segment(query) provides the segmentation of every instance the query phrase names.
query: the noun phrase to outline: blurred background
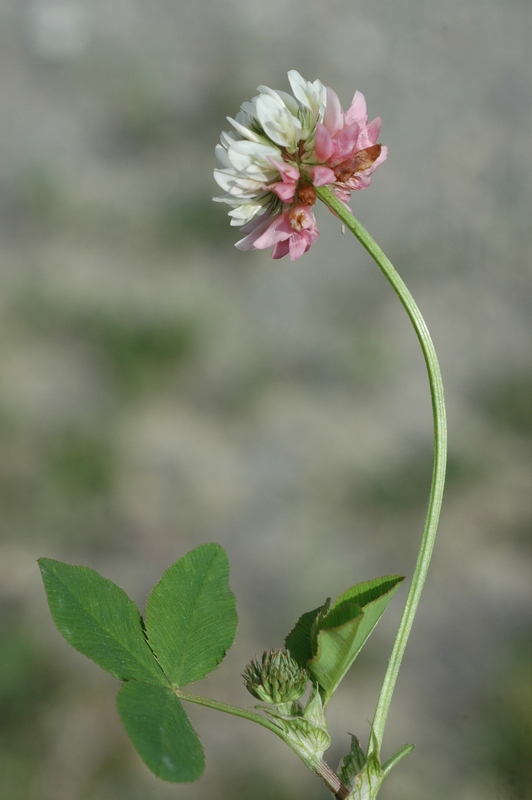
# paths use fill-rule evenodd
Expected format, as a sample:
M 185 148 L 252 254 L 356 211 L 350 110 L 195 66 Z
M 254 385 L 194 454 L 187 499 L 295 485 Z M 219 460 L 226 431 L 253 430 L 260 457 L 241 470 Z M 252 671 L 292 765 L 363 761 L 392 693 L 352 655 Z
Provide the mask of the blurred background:
M 390 776 L 382 800 L 523 800 L 532 797 L 530 717 L 530 581 L 532 382 L 530 257 L 532 10 L 529 0 L 385 0 L 271 1 L 247 0 L 0 0 L 0 433 L 0 797 L 12 800 L 179 800 L 250 798 L 254 800 L 318 800 L 329 795 L 317 779 L 269 732 L 201 708 L 187 708 L 207 751 L 207 772 L 198 784 L 174 786 L 157 781 L 144 767 L 120 726 L 114 704 L 117 682 L 65 644 L 51 622 L 35 559 L 42 555 L 92 566 L 124 588 L 142 608 L 150 589 L 170 563 L 201 542 L 217 541 L 228 551 L 240 617 L 237 641 L 221 667 L 195 690 L 240 705 L 253 705 L 238 675 L 250 657 L 280 644 L 300 614 L 359 581 L 391 573 L 412 574 L 426 508 L 432 445 L 430 403 L 420 348 L 396 297 L 364 251 L 325 209 L 317 209 L 321 240 L 297 263 L 236 251 L 225 208 L 212 203 L 214 150 L 220 131 L 260 83 L 286 90 L 289 68 L 334 87 L 346 108 L 356 88 L 367 96 L 370 118 L 380 115 L 390 155 L 368 190 L 354 195 L 352 209 L 395 263 L 418 301 L 435 339 L 446 384 L 450 431 L 448 485 L 435 557 L 394 699 L 385 742 L 385 757 L 408 741 L 417 748 Z M 373 709 L 406 592 L 401 590 L 329 708 L 333 745 L 326 758 L 334 768 L 349 746 L 348 730 L 366 743 Z

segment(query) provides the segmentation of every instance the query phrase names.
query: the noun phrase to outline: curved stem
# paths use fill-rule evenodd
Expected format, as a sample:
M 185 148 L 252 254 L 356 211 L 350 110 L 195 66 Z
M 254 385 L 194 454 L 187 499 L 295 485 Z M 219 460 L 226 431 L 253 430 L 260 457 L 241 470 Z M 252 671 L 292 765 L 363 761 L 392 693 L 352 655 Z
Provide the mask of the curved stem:
M 447 442 L 446 420 L 442 378 L 435 349 L 426 324 L 410 292 L 385 254 L 363 227 L 327 187 L 320 187 L 315 189 L 318 196 L 340 219 L 349 229 L 373 258 L 390 283 L 400 300 L 413 325 L 425 359 L 431 395 L 434 431 L 434 460 L 427 514 L 422 539 L 413 577 L 382 685 L 373 721 L 370 751 L 379 754 L 382 743 L 385 724 L 402 659 L 425 581 L 435 541 L 445 481 Z
M 348 797 L 349 791 L 330 767 L 322 760 L 316 761 L 316 759 L 306 758 L 302 751 L 294 748 L 289 738 L 281 728 L 272 721 L 252 711 L 231 705 L 209 698 L 187 692 L 180 688 L 174 688 L 174 692 L 180 699 L 253 721 L 268 729 L 281 738 L 312 771 L 319 776 L 337 800 L 343 800 Z

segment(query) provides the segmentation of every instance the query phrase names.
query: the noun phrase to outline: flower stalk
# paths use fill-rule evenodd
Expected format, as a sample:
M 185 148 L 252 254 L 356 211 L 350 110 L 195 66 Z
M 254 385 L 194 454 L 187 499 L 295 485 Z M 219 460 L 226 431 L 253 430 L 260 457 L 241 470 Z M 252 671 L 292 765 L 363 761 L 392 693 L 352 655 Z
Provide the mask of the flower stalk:
M 216 149 L 217 165 L 213 177 L 226 194 L 214 199 L 230 206 L 231 224 L 241 227 L 243 237 L 235 245 L 240 250 L 272 249 L 272 258 L 288 256 L 293 261 L 301 257 L 320 237 L 313 208 L 319 198 L 350 230 L 376 262 L 398 296 L 414 328 L 424 356 L 431 394 L 434 434 L 434 461 L 427 513 L 415 569 L 377 703 L 367 753 L 363 753 L 356 737 L 340 772 L 340 789 L 330 788 L 335 796 L 354 800 L 374 800 L 386 775 L 413 747 L 407 744 L 381 766 L 380 757 L 384 730 L 398 674 L 429 567 L 435 541 L 445 481 L 447 440 L 445 408 L 441 374 L 433 342 L 421 313 L 410 292 L 385 254 L 354 216 L 347 205 L 353 192 L 369 187 L 374 171 L 386 160 L 389 148 L 379 143 L 381 119 L 368 120 L 365 97 L 357 90 L 348 109 L 344 111 L 335 92 L 317 80 L 311 83 L 293 69 L 287 74 L 293 95 L 259 86 L 259 95 L 243 105 L 235 119 L 228 118 L 234 130 L 223 133 Z M 252 661 L 244 674 L 247 687 L 255 697 L 274 704 L 276 711 L 265 709 L 270 718 L 268 725 L 316 772 L 330 741 L 323 712 L 313 706 L 319 701 L 327 705 L 330 676 L 336 658 L 333 654 L 347 634 L 345 627 L 357 609 L 339 606 L 332 627 L 336 632 L 327 645 L 332 648 L 325 659 L 316 649 L 318 633 L 315 611 L 303 616 L 296 627 L 297 638 L 287 637 L 287 646 L 294 649 L 299 666 L 306 667 L 315 682 L 313 694 L 304 711 L 299 701 L 305 678 L 290 661 L 290 655 L 276 650 L 264 655 L 262 662 Z
M 342 222 L 354 235 L 375 261 L 397 294 L 411 321 L 423 352 L 429 381 L 432 405 L 434 436 L 434 460 L 427 514 L 417 561 L 411 584 L 384 678 L 373 720 L 370 752 L 380 753 L 385 725 L 398 674 L 429 567 L 437 531 L 445 481 L 447 453 L 447 428 L 442 377 L 436 352 L 429 331 L 418 307 L 405 284 L 385 254 L 361 224 L 327 186 L 316 187 L 317 196 Z

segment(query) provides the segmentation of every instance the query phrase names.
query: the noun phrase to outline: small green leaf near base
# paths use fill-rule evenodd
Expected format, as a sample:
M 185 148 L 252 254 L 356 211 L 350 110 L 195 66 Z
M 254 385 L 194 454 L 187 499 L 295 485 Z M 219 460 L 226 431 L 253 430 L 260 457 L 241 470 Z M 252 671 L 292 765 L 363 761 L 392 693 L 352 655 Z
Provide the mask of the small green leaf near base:
M 392 575 L 358 584 L 347 590 L 329 608 L 329 600 L 324 606 L 302 615 L 285 641 L 287 648 L 301 667 L 306 667 L 312 677 L 321 687 L 325 707 L 336 689 L 365 643 L 400 584 L 405 579 L 401 576 Z

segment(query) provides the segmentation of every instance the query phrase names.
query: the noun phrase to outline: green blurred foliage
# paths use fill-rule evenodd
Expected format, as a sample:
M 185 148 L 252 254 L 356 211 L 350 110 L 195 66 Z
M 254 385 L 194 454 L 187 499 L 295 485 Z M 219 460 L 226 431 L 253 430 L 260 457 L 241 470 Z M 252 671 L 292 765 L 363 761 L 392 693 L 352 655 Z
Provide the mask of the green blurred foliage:
M 504 795 L 519 800 L 528 800 L 532 795 L 532 761 L 530 757 L 532 750 L 532 651 L 527 641 L 530 630 L 526 629 L 523 637 L 509 643 L 506 648 L 506 657 L 502 659 L 504 663 L 497 681 L 497 691 L 485 699 L 485 705 L 480 715 L 485 724 L 481 730 L 479 737 L 487 771 L 493 775 L 494 782 L 500 786 Z
M 388 469 L 383 469 L 367 479 L 356 494 L 356 501 L 364 507 L 372 508 L 376 512 L 395 514 L 421 508 L 426 505 L 430 484 L 433 456 L 429 450 L 411 453 L 401 464 Z M 451 492 L 456 489 L 465 489 L 482 477 L 482 467 L 474 462 L 471 456 L 463 456 L 451 452 L 448 457 L 446 480 L 446 492 Z
M 227 220 L 221 210 L 219 205 L 213 203 L 210 197 L 191 198 L 184 196 L 181 190 L 175 189 L 162 199 L 155 210 L 155 225 L 160 244 L 168 246 L 181 246 L 188 241 L 201 241 L 207 243 L 211 246 L 225 246 L 229 247 L 233 245 L 232 231 L 227 224 Z
M 50 657 L 28 626 L 23 608 L 10 607 L 6 605 L 2 610 L 2 618 L 0 624 L 0 751 L 2 755 L 2 768 L 0 772 L 0 797 L 12 797 L 17 800 L 31 796 L 32 775 L 31 764 L 39 763 L 46 752 L 46 741 L 43 721 L 49 713 L 60 693 L 61 678 Z
M 73 308 L 54 302 L 31 292 L 18 299 L 17 305 L 18 315 L 33 333 L 61 340 L 85 343 L 96 356 L 103 372 L 111 376 L 119 395 L 132 397 L 145 390 L 154 391 L 158 386 L 158 380 L 167 375 L 174 376 L 179 368 L 194 356 L 204 328 L 203 321 L 190 313 L 183 317 L 161 318 L 117 310 Z
M 113 470 L 112 454 L 109 441 L 101 436 L 91 436 L 80 431 L 67 431 L 60 437 L 54 438 L 45 456 L 43 471 L 52 489 L 61 494 L 67 502 L 77 504 L 87 499 L 108 494 L 112 488 Z
M 510 431 L 520 436 L 532 436 L 532 377 L 526 373 L 506 378 L 484 387 L 482 392 L 477 392 L 476 399 L 479 407 L 496 428 Z

